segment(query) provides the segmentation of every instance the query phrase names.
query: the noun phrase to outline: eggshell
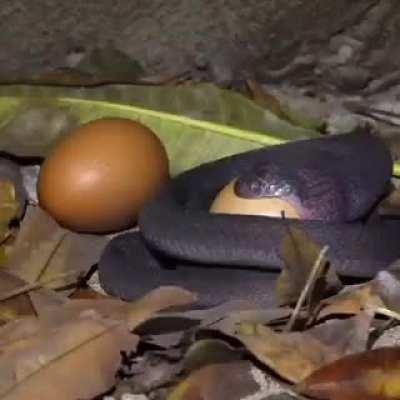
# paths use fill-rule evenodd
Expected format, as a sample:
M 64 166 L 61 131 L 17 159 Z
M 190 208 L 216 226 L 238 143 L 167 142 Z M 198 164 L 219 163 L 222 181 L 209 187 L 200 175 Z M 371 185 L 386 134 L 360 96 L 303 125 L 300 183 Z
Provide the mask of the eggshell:
M 249 215 L 255 215 L 282 218 L 282 210 L 286 218 L 300 218 L 300 217 L 295 208 L 290 204 L 282 199 L 276 198 L 248 199 L 237 196 L 234 191 L 235 180 L 233 180 L 218 193 L 213 202 L 210 208 L 210 213 L 236 214 Z
M 44 162 L 41 168 L 38 181 L 38 190 L 39 204 L 63 226 L 73 230 L 87 232 L 110 232 L 124 229 L 133 225 L 142 206 L 161 186 L 169 178 L 169 165 L 166 151 L 158 137 L 148 128 L 142 124 L 133 120 L 118 118 L 103 118 L 85 124 L 69 134 L 57 145 Z

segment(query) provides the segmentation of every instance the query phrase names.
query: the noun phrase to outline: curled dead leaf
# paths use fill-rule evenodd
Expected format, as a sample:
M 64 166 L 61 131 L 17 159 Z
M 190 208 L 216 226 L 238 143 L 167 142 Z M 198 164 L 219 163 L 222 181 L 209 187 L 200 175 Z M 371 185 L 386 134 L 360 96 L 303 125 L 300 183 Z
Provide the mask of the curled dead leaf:
M 195 294 L 189 291 L 178 287 L 170 286 L 164 286 L 150 292 L 134 303 L 129 310 L 128 318 L 128 322 L 132 330 L 141 323 L 146 320 L 155 313 L 161 310 L 177 306 L 186 306 L 196 301 L 197 297 Z
M 44 211 L 39 207 L 28 207 L 26 214 L 15 242 L 9 256 L 6 268 L 13 274 L 30 283 L 43 282 L 44 286 L 53 288 L 74 283 L 79 275 L 87 272 L 90 267 L 98 261 L 100 255 L 108 240 L 107 236 L 80 234 L 69 231 L 61 227 Z
M 372 281 L 361 285 L 348 286 L 336 295 L 323 300 L 318 307 L 318 320 L 332 315 L 349 314 L 358 314 L 367 310 L 372 310 L 380 307 L 384 307 L 385 305 L 381 298 L 377 287 L 376 282 Z
M 348 355 L 325 366 L 314 372 L 297 385 L 296 389 L 300 393 L 311 396 L 318 399 L 323 399 L 334 400 L 338 399 L 353 400 L 391 400 L 400 398 L 400 347 L 385 347 L 349 355 Z
M 22 319 L 15 323 L 5 325 L 0 331 L 0 340 L 3 344 L 0 356 L 0 400 L 20 400 L 36 398 L 41 400 L 91 398 L 111 388 L 115 382 L 115 374 L 121 362 L 121 352 L 134 352 L 139 341 L 139 337 L 131 332 L 138 324 L 150 318 L 160 310 L 176 305 L 188 304 L 194 299 L 194 295 L 182 289 L 173 287 L 158 288 L 132 304 L 113 299 L 103 300 L 69 300 L 62 304 L 50 305 L 41 309 L 40 318 Z
M 332 320 L 316 326 L 303 332 L 276 332 L 269 327 L 258 324 L 240 324 L 236 336 L 257 359 L 272 369 L 282 377 L 292 382 L 298 382 L 322 366 L 349 353 L 364 350 L 368 337 L 368 330 L 372 317 L 367 314 L 361 314 L 355 317 L 344 320 Z
M 21 317 L 29 315 L 34 315 L 35 311 L 28 295 L 26 294 L 22 294 L 2 301 L 0 300 L 0 324 L 2 324 Z M 0 271 L 0 293 L 4 294 L 24 285 L 25 285 L 25 282 L 19 278 L 12 275 L 4 271 Z
M 15 381 L 10 387 L 4 388 L 0 395 L 1 400 L 43 399 L 66 399 L 91 398 L 109 389 L 114 384 L 116 371 L 120 363 L 120 351 L 132 351 L 138 343 L 138 337 L 131 334 L 125 325 L 119 322 L 110 320 L 103 320 L 94 316 L 87 316 L 78 320 L 70 321 L 49 332 L 44 333 L 21 352 L 15 352 L 14 363 L 14 373 Z M 85 382 L 89 370 L 91 376 L 90 383 Z

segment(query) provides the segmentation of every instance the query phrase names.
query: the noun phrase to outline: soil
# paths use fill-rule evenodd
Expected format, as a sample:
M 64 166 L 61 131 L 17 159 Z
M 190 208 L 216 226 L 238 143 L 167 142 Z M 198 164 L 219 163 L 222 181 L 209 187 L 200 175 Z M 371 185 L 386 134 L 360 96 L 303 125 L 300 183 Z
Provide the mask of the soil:
M 238 0 L 90 0 L 79 2 L 69 2 L 58 0 L 3 0 L 0 12 L 0 80 L 25 79 L 40 71 L 72 66 L 94 48 L 111 45 L 138 61 L 148 74 L 190 72 L 195 79 L 208 80 L 227 86 L 246 77 L 252 77 L 263 82 L 283 82 L 309 88 L 350 93 L 364 91 L 368 94 L 396 84 L 399 79 L 400 53 L 398 49 L 400 41 L 400 3 L 396 0 L 282 0 L 278 1 Z

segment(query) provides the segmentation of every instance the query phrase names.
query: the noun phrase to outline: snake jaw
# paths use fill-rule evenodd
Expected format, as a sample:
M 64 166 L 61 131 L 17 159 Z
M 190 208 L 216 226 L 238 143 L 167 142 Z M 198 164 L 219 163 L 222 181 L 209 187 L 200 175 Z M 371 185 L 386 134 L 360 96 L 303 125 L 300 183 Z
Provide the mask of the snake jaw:
M 347 197 L 345 192 L 342 188 L 342 182 L 333 175 L 328 168 L 323 168 L 317 163 L 310 162 L 297 168 L 291 168 L 283 163 L 266 161 L 255 165 L 238 178 L 235 182 L 234 191 L 237 196 L 244 199 L 278 199 L 285 202 L 295 209 L 300 219 L 330 222 L 340 221 L 345 222 L 349 219 L 346 213 L 347 207 Z

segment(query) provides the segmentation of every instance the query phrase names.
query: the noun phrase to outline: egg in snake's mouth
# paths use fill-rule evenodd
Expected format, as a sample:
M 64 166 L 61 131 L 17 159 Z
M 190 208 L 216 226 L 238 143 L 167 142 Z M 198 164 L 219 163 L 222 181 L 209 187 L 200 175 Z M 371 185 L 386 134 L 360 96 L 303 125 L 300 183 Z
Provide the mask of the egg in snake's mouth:
M 313 168 L 310 166 L 299 169 L 291 169 L 284 166 L 266 162 L 259 164 L 249 171 L 240 176 L 235 180 L 233 188 L 235 195 L 243 199 L 261 200 L 272 199 L 277 199 L 287 203 L 295 210 L 290 216 L 302 219 L 319 220 L 330 222 L 347 220 L 344 210 L 344 203 L 343 194 L 335 178 L 330 174 L 326 174 L 323 169 L 317 165 Z M 266 201 L 263 207 L 267 207 L 268 203 Z

